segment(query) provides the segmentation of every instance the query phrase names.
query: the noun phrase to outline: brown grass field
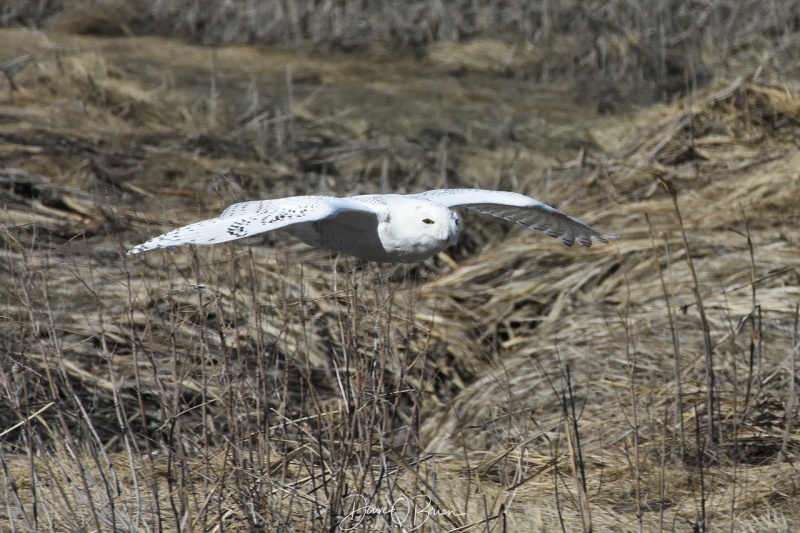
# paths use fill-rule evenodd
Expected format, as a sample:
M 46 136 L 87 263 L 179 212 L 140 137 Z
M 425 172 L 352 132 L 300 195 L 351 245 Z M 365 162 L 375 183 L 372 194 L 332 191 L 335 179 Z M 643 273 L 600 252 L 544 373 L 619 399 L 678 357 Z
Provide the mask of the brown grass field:
M 791 532 L 800 530 L 800 230 L 800 99 L 796 58 L 800 7 L 793 4 L 697 2 L 708 29 L 676 30 L 693 13 L 676 9 L 655 52 L 643 28 L 659 15 L 619 1 L 616 8 L 638 22 L 626 30 L 600 24 L 605 3 L 554 2 L 542 27 L 452 16 L 445 3 L 413 2 L 363 29 L 350 2 L 320 2 L 317 12 L 291 14 L 296 2 L 270 2 L 273 25 L 211 9 L 176 20 L 179 10 L 222 3 L 170 1 L 148 12 L 113 2 L 78 2 L 71 11 L 44 1 L 41 13 L 19 8 L 0 27 L 0 244 L 0 532 L 131 531 L 672 531 Z M 479 187 L 523 192 L 558 207 L 621 239 L 583 250 L 499 221 L 464 213 L 465 231 L 456 246 L 421 265 L 373 265 L 310 248 L 281 233 L 214 247 L 185 247 L 126 257 L 126 249 L 173 227 L 212 216 L 232 202 L 300 194 L 346 195 L 386 191 L 413 192 L 440 187 Z M 576 36 L 583 30 L 605 36 L 584 49 Z M 675 2 L 650 2 L 664 15 Z M 414 26 L 403 17 L 414 15 L 431 23 Z

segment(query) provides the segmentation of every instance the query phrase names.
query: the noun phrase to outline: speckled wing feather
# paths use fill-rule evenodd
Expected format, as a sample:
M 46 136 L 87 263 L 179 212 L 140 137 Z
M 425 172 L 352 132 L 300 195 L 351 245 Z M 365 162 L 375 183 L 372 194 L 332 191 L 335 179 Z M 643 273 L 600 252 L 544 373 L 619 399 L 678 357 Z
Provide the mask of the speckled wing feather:
M 382 221 L 388 215 L 384 206 L 357 201 L 352 199 L 321 196 L 300 196 L 273 200 L 253 201 L 234 204 L 225 209 L 218 217 L 198 222 L 173 230 L 134 247 L 128 251 L 128 256 L 153 249 L 191 244 L 217 244 L 287 227 L 304 222 L 312 222 L 334 217 L 344 211 L 356 211 L 372 213 Z
M 586 247 L 591 246 L 592 240 L 606 244 L 609 239 L 618 238 L 618 235 L 604 235 L 581 221 L 537 200 L 517 193 L 477 189 L 439 189 L 416 194 L 411 196 L 428 200 L 449 207 L 463 207 L 483 214 L 501 218 L 544 233 L 559 240 L 564 244 L 571 247 L 576 241 Z

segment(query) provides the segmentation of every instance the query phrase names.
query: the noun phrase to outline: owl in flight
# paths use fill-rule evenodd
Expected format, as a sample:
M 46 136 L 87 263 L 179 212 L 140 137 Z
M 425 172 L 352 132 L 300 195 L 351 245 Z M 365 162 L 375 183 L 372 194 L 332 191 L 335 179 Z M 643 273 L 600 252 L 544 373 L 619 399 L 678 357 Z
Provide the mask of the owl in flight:
M 421 261 L 431 257 L 455 243 L 461 228 L 460 216 L 450 208 L 459 207 L 508 220 L 551 236 L 570 247 L 576 242 L 589 248 L 593 241 L 604 243 L 619 236 L 602 234 L 579 220 L 534 199 L 517 193 L 476 189 L 439 189 L 416 194 L 374 194 L 342 198 L 323 196 L 298 196 L 272 200 L 250 201 L 231 205 L 217 217 L 187 225 L 154 238 L 129 250 L 128 256 L 154 249 L 191 244 L 215 244 L 247 237 L 260 233 L 281 229 L 293 235 L 310 246 L 324 248 L 373 262 L 405 263 Z

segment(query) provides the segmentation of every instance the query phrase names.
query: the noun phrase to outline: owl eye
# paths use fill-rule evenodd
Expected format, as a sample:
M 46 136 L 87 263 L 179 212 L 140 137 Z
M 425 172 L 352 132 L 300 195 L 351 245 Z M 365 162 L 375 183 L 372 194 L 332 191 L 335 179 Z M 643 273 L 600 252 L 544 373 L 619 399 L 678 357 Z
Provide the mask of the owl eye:
M 421 220 L 426 224 L 434 224 L 434 221 L 428 218 Z

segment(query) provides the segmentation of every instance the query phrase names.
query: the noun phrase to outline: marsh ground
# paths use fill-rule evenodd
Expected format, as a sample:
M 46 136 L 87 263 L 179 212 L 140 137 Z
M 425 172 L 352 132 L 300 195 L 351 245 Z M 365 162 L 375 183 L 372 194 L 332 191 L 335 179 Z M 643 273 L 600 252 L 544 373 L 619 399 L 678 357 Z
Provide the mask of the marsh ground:
M 694 48 L 651 50 L 642 39 L 616 40 L 615 28 L 584 27 L 605 36 L 582 66 L 575 33 L 554 9 L 547 36 L 523 29 L 449 36 L 467 20 L 444 17 L 426 33 L 400 32 L 403 12 L 365 32 L 343 31 L 321 44 L 288 35 L 264 33 L 271 45 L 195 44 L 172 35 L 164 18 L 156 35 L 138 35 L 146 18 L 107 10 L 102 2 L 42 16 L 44 30 L 0 29 L 1 62 L 31 55 L 0 102 L 0 196 L 3 200 L 0 299 L 0 420 L 4 530 L 400 530 L 413 527 L 403 509 L 437 509 L 417 516 L 421 530 L 794 531 L 800 525 L 797 398 L 800 184 L 800 103 L 792 63 L 780 59 L 797 47 L 791 8 L 778 8 L 723 49 L 698 39 Z M 127 248 L 176 225 L 211 216 L 234 201 L 311 193 L 409 192 L 447 186 L 498 188 L 530 194 L 622 238 L 609 245 L 575 250 L 500 222 L 467 215 L 467 230 L 454 248 L 424 264 L 398 267 L 363 265 L 274 234 L 229 246 L 176 249 L 127 258 Z M 398 507 L 393 515 L 351 515 L 354 504 Z M 729 13 L 713 11 L 707 38 L 725 34 Z M 215 22 L 189 37 L 236 41 L 212 30 Z M 301 30 L 329 19 L 299 18 Z

